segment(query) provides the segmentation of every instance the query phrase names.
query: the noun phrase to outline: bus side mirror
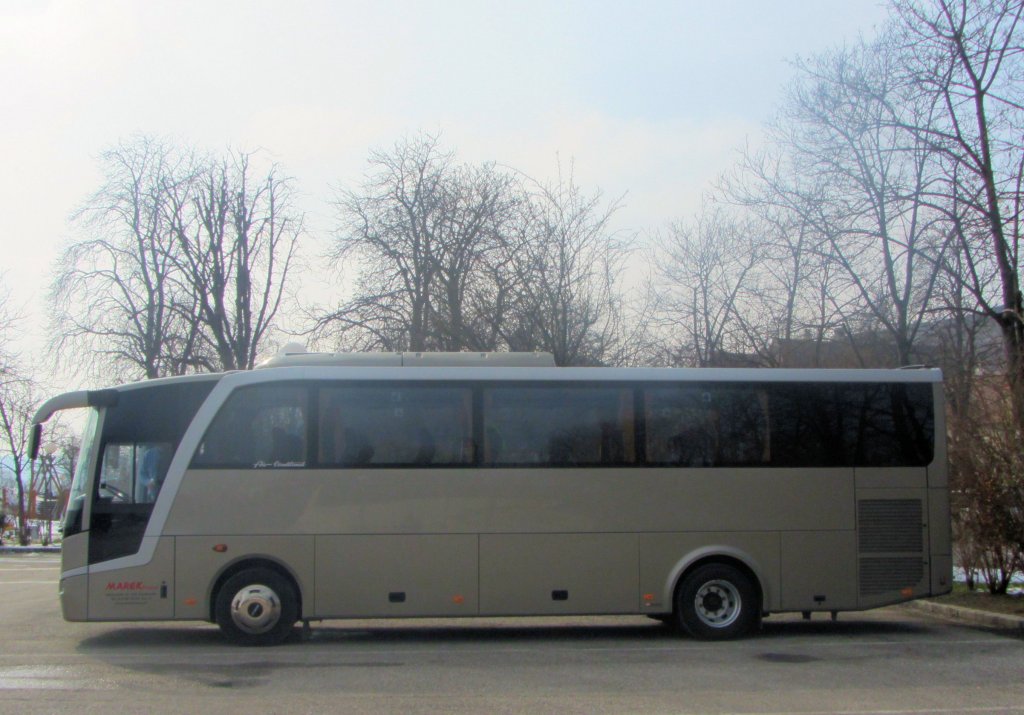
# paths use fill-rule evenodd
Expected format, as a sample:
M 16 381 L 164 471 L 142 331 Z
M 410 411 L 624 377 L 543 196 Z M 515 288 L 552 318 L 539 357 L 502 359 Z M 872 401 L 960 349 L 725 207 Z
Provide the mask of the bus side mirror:
M 30 457 L 33 461 L 37 459 L 41 440 L 42 430 L 42 426 L 39 422 L 33 425 L 30 437 L 29 451 Z

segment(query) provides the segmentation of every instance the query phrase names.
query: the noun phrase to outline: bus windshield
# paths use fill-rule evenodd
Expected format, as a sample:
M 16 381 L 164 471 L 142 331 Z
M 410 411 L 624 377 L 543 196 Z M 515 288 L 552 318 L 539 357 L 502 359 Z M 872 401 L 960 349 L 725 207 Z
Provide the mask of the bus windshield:
M 88 411 L 87 421 L 83 433 L 79 460 L 76 466 L 72 481 L 63 529 L 64 537 L 82 531 L 82 513 L 88 492 L 89 471 L 90 457 L 93 453 L 96 442 L 99 420 L 99 410 L 91 407 Z

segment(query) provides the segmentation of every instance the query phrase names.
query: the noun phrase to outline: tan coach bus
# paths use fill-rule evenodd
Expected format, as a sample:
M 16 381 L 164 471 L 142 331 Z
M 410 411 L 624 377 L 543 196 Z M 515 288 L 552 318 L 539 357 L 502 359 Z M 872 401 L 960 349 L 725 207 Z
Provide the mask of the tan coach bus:
M 942 379 L 938 370 L 863 370 L 559 368 L 544 354 L 298 354 L 278 357 L 254 371 L 170 378 L 57 396 L 38 409 L 33 445 L 38 448 L 42 424 L 57 410 L 85 406 L 90 413 L 65 521 L 59 598 L 68 621 L 206 620 L 217 623 L 229 639 L 246 644 L 277 644 L 300 622 L 320 619 L 595 614 L 644 614 L 672 623 L 698 638 L 730 638 L 752 631 L 768 613 L 861 610 L 950 591 L 952 574 Z

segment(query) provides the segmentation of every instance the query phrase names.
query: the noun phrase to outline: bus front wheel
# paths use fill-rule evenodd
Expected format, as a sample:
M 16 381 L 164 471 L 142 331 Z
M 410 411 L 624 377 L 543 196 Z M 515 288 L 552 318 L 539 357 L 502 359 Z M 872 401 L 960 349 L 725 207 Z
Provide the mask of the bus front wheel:
M 294 589 L 289 580 L 268 568 L 252 568 L 241 571 L 229 578 L 218 591 L 215 606 L 215 619 L 222 632 L 230 641 L 243 645 L 274 645 L 283 641 L 290 633 L 298 617 L 297 601 Z
M 707 640 L 721 640 L 733 638 L 746 634 L 756 625 L 760 607 L 755 587 L 748 576 L 732 565 L 720 563 L 702 565 L 686 576 L 678 588 L 675 612 L 679 626 L 694 637 Z

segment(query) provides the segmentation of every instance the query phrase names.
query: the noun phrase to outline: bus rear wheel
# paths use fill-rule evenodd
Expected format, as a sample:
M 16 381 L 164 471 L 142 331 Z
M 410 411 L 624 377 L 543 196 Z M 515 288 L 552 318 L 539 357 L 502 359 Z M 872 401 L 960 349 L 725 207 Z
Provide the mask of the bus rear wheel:
M 675 615 L 679 626 L 694 637 L 706 640 L 722 640 L 734 638 L 750 632 L 757 623 L 760 605 L 755 587 L 748 576 L 734 566 L 720 563 L 702 565 L 685 577 L 677 591 Z
M 239 572 L 228 579 L 218 591 L 215 604 L 215 619 L 222 632 L 230 641 L 242 645 L 262 646 L 279 644 L 289 635 L 298 617 L 297 601 L 294 588 L 288 579 L 267 568 L 250 568 Z

